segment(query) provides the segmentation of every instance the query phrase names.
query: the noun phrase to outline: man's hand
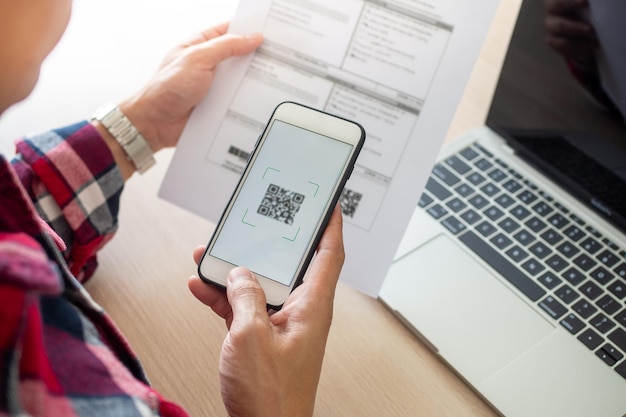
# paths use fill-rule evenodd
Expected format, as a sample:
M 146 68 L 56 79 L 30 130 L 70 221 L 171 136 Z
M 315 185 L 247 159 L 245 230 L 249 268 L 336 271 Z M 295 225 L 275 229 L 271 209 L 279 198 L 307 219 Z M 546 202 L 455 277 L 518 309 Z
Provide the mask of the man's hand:
M 334 295 L 337 282 L 344 260 L 341 211 L 337 206 L 326 229 L 303 283 L 291 293 L 281 310 L 268 315 L 264 293 L 257 281 L 247 269 L 239 267 L 232 270 L 228 276 L 226 292 L 204 283 L 197 276 L 189 279 L 189 288 L 194 295 L 224 319 L 229 330 L 223 345 L 219 364 L 222 395 L 229 416 L 253 416 L 292 417 L 312 415 L 327 338 L 332 319 Z M 203 247 L 194 250 L 196 264 L 202 255 Z
M 149 142 L 154 153 L 162 148 L 175 146 L 194 107 L 207 93 L 212 83 L 215 71 L 219 63 L 233 56 L 245 55 L 255 50 L 262 42 L 261 35 L 244 36 L 227 33 L 228 24 L 224 23 L 200 33 L 178 46 L 168 53 L 151 81 L 137 94 L 120 104 L 122 110 Z

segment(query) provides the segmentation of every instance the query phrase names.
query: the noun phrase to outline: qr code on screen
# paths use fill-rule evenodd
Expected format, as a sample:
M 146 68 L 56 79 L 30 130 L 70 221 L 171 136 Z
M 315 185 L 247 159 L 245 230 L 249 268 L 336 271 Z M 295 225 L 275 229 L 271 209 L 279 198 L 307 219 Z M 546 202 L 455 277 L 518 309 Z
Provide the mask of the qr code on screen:
M 270 184 L 260 205 L 258 208 L 257 213 L 275 220 L 291 225 L 304 200 L 305 196 L 296 192 L 288 190 L 274 184 Z
M 362 198 L 362 194 L 351 190 L 344 188 L 340 200 L 340 205 L 343 215 L 353 218 L 356 211 Z

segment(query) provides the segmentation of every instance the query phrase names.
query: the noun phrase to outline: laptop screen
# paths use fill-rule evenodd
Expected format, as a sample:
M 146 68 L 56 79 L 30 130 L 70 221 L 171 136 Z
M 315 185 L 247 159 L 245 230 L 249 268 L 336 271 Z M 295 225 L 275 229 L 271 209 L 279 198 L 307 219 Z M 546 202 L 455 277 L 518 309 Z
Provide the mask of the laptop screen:
M 487 119 L 487 125 L 502 135 L 520 156 L 539 169 L 601 215 L 626 232 L 626 24 L 626 2 L 613 0 L 589 1 L 589 6 L 581 7 L 574 2 L 568 7 L 550 7 L 545 4 L 556 2 L 529 0 L 522 4 L 520 12 Z

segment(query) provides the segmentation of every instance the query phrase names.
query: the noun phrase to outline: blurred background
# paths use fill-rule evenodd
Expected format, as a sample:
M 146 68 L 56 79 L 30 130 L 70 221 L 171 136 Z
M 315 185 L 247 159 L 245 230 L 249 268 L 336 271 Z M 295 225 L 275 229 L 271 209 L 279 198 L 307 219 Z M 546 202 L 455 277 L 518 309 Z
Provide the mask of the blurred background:
M 14 154 L 13 141 L 25 134 L 36 133 L 76 122 L 90 117 L 97 108 L 108 101 L 119 101 L 141 87 L 152 75 L 168 50 L 197 32 L 231 18 L 236 10 L 238 0 L 74 0 L 72 17 L 63 38 L 44 63 L 38 84 L 30 97 L 8 109 L 0 118 L 0 150 L 9 160 Z

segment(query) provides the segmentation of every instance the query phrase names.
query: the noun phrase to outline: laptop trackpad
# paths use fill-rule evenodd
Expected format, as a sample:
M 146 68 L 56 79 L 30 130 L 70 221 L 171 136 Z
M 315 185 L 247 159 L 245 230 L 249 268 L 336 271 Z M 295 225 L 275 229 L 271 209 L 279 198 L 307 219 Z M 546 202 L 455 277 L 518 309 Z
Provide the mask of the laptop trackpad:
M 445 235 L 439 235 L 412 252 L 394 262 L 388 274 L 380 297 L 400 313 L 439 350 L 440 354 L 471 383 L 478 384 L 539 342 L 554 330 L 554 326 L 532 309 L 518 296 L 497 279 L 484 267 Z

